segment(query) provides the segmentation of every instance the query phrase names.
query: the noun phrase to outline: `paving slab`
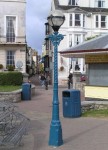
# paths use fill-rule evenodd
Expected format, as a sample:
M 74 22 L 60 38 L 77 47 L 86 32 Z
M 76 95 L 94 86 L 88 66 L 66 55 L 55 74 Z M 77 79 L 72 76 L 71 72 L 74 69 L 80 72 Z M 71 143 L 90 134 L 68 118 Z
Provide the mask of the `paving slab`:
M 59 91 L 59 99 L 60 105 L 59 103 L 60 113 L 60 119 L 62 127 L 63 139 L 63 145 L 58 147 L 50 146 L 48 145 L 49 137 L 49 132 L 51 119 L 52 111 L 52 106 L 53 88 L 51 87 L 47 90 L 46 90 L 42 87 L 38 85 L 37 87 L 36 85 L 36 93 L 34 97 L 33 96 L 31 100 L 26 101 L 22 101 L 16 104 L 19 108 L 20 109 L 18 110 L 31 119 L 31 123 L 30 128 L 28 135 L 24 136 L 23 139 L 23 145 L 14 150 L 55 150 L 53 149 L 61 150 L 108 150 L 108 118 L 95 118 L 89 117 L 69 118 L 65 118 L 63 117 L 62 108 L 62 91 L 66 89 L 60 86 Z

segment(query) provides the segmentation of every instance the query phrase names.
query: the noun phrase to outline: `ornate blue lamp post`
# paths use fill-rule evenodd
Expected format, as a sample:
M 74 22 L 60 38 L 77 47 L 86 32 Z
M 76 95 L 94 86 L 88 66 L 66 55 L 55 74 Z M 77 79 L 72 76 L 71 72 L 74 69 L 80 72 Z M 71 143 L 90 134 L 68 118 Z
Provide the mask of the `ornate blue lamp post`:
M 53 93 L 53 103 L 52 114 L 52 118 L 50 126 L 49 144 L 49 145 L 54 146 L 59 146 L 63 144 L 62 135 L 62 129 L 61 124 L 59 118 L 59 107 L 58 90 L 58 44 L 59 46 L 61 39 L 62 41 L 64 37 L 63 35 L 58 33 L 58 31 L 60 27 L 64 22 L 65 21 L 65 17 L 61 11 L 52 11 L 50 15 L 49 14 L 48 19 L 49 25 L 53 28 L 54 32 L 52 35 L 49 35 L 49 38 L 53 44 L 54 48 L 54 76 Z

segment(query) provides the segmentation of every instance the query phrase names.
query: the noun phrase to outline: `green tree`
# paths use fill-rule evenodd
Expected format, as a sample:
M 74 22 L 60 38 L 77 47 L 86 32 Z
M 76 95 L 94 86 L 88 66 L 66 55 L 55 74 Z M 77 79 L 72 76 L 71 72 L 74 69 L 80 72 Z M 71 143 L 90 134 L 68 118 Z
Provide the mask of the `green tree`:
M 44 72 L 44 66 L 41 62 L 39 65 L 39 68 L 40 72 Z

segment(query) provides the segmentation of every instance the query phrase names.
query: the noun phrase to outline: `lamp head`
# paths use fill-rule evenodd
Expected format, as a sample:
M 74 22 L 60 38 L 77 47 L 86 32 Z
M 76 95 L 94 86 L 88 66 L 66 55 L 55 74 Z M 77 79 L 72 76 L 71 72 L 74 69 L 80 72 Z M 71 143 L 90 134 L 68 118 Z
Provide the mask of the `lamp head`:
M 64 15 L 61 11 L 57 10 L 55 11 L 51 11 L 47 19 L 48 19 L 49 26 L 50 25 L 53 29 L 53 30 L 57 32 L 62 24 L 63 24 L 65 20 L 65 16 Z

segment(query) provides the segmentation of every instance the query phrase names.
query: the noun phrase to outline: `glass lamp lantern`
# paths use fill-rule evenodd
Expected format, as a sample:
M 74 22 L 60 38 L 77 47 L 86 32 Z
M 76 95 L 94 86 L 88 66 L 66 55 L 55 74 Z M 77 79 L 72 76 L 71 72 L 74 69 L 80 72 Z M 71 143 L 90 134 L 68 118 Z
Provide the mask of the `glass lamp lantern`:
M 60 27 L 64 22 L 65 21 L 65 17 L 63 13 L 61 11 L 57 10 L 55 11 L 51 11 L 51 12 L 48 17 L 47 19 L 48 19 L 49 24 L 53 29 L 55 32 L 59 32 L 58 31 Z

